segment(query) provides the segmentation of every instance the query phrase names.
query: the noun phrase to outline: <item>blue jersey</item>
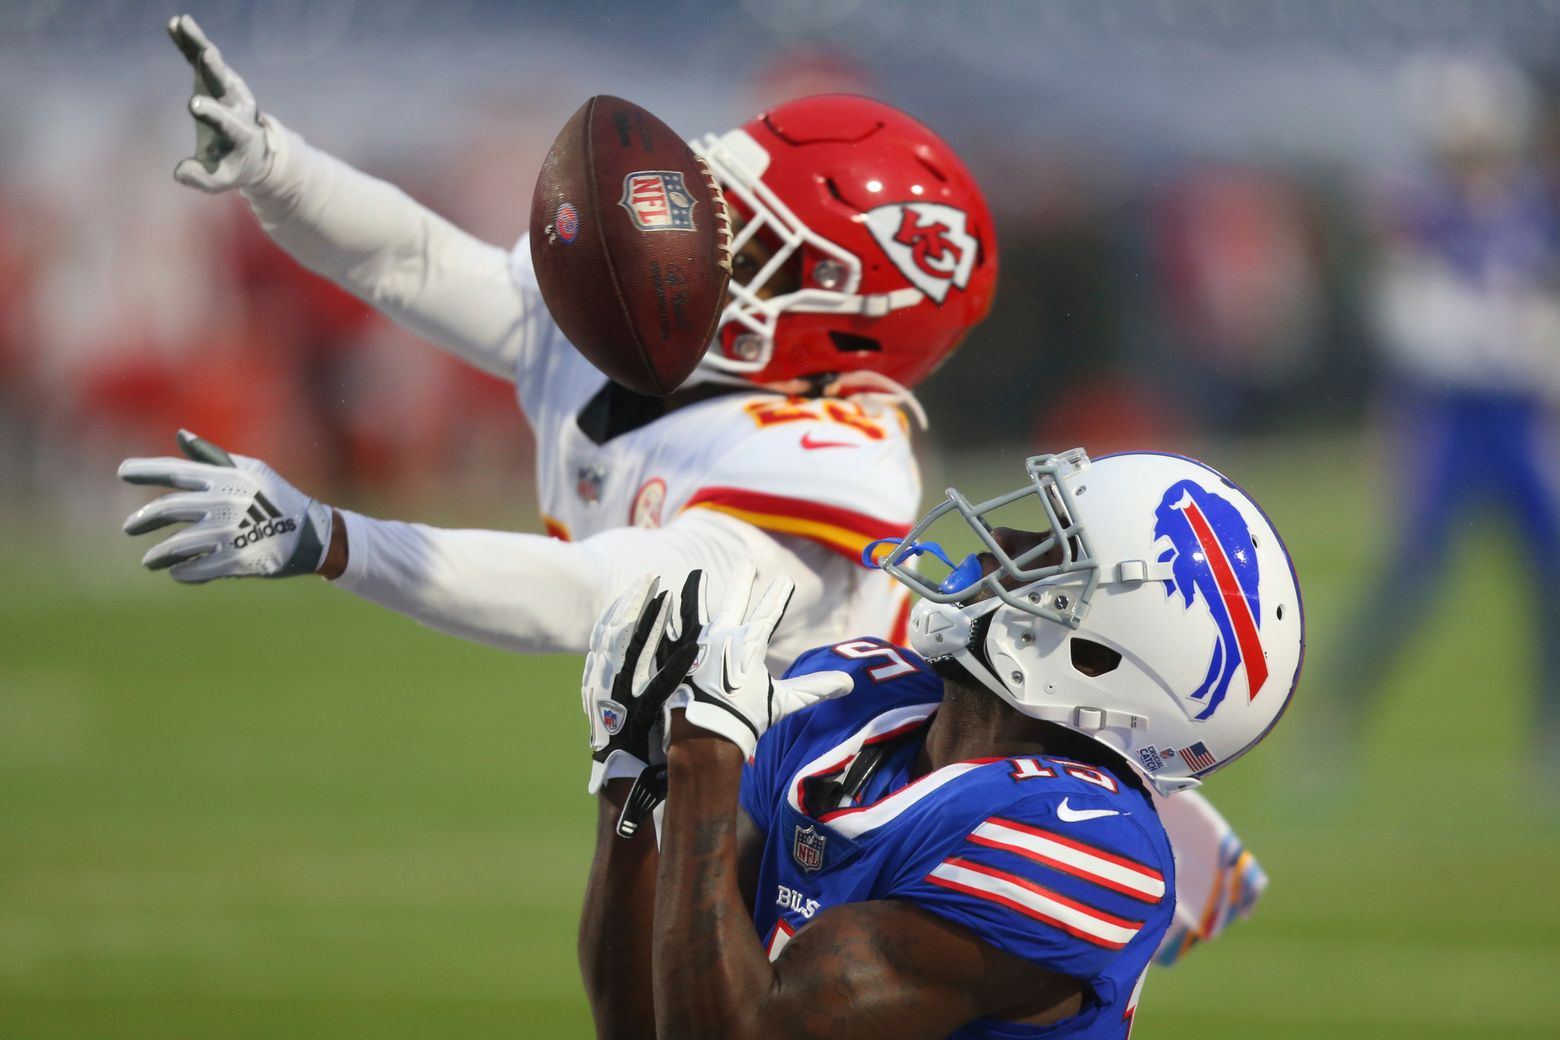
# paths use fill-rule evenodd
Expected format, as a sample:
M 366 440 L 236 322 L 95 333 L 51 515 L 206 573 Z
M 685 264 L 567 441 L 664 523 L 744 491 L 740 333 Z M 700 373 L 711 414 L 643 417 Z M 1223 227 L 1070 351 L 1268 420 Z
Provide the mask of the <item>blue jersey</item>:
M 766 837 L 753 919 L 772 960 L 792 935 L 822 910 L 848 903 L 884 899 L 904 900 L 965 927 L 992 946 L 1087 983 L 1088 993 L 1081 1013 L 1043 1030 L 989 1018 L 970 1022 L 952 1035 L 958 1038 L 1124 1038 L 1129 1032 L 1140 979 L 1171 920 L 1174 906 L 1173 860 L 1169 841 L 1147 795 L 1104 768 L 1046 755 L 952 763 L 914 780 L 911 775 L 925 729 L 941 701 L 942 683 L 914 653 L 875 639 L 859 639 L 803 654 L 789 674 L 839 669 L 855 678 L 853 693 L 787 717 L 764 735 L 743 776 L 741 804 Z

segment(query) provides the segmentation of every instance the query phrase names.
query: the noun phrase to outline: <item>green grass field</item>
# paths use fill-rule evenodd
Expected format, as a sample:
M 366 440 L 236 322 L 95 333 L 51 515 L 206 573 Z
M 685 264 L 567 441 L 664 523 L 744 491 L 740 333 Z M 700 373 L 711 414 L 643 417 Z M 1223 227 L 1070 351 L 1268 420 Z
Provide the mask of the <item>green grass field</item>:
M 184 589 L 134 566 L 141 549 L 112 540 L 95 579 L 52 579 L 36 559 L 0 562 L 0 1037 L 589 1036 L 574 960 L 574 929 L 592 825 L 574 659 L 522 659 L 441 637 L 310 580 Z M 1266 748 L 1215 779 L 1208 790 L 1265 864 L 1273 884 L 1257 915 L 1173 969 L 1151 974 L 1139 1015 L 1138 1037 L 1371 1038 L 1531 1037 L 1560 1031 L 1560 815 L 1541 812 L 1527 787 L 1528 635 L 1516 557 L 1498 537 L 1472 539 L 1443 587 L 1450 594 L 1360 730 L 1361 759 L 1347 777 L 1300 793 L 1286 779 L 1330 758 L 1308 721 L 1305 698 Z M 1288 534 L 1309 600 L 1313 677 L 1325 673 L 1326 640 L 1351 596 L 1350 576 L 1377 546 L 1354 537 L 1365 518 L 1341 514 L 1329 481 L 1363 483 L 1321 452 L 1268 450 L 1230 461 Z

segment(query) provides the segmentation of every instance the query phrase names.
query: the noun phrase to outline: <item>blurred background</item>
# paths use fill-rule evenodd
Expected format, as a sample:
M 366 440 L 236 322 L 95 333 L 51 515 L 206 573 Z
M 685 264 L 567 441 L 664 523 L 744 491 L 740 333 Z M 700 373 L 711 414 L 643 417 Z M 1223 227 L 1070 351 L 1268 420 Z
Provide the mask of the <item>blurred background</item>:
M 1273 882 L 1255 917 L 1149 978 L 1136 1026 L 1141 1037 L 1532 1037 L 1560 1031 L 1560 544 L 1553 421 L 1560 395 L 1560 5 L 1550 0 L 985 0 L 769 0 L 554 4 L 461 0 L 232 0 L 189 5 L 268 113 L 494 243 L 520 236 L 539 159 L 563 120 L 594 92 L 632 97 L 689 135 L 733 126 L 774 101 L 831 89 L 869 93 L 906 109 L 946 136 L 984 185 L 997 215 L 1003 268 L 994 315 L 921 390 L 933 425 L 919 443 L 930 491 L 954 479 L 971 495 L 1017 483 L 1023 456 L 1037 449 L 1151 447 L 1191 452 L 1238 476 L 1286 533 L 1308 598 L 1310 654 L 1294 711 L 1266 747 L 1207 785 Z M 148 496 L 113 479 L 122 456 L 170 452 L 179 425 L 270 463 L 305 490 L 361 512 L 450 524 L 536 531 L 531 438 L 504 384 L 466 370 L 295 266 L 260 234 L 240 200 L 181 189 L 169 174 L 191 147 L 190 72 L 162 29 L 177 8 L 135 0 L 0 1 L 0 1037 L 589 1035 L 572 946 L 593 821 L 573 659 L 524 659 L 442 638 L 312 580 L 183 588 L 143 570 L 119 523 Z

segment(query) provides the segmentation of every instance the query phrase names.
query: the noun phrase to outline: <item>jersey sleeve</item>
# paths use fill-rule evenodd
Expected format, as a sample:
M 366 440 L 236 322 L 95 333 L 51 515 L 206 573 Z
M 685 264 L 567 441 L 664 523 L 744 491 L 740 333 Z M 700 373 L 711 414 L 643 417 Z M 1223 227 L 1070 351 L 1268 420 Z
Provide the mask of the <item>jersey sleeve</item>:
M 698 516 L 662 529 L 618 528 L 572 544 L 535 534 L 472 530 L 455 530 L 367 517 L 341 509 L 347 533 L 348 557 L 346 571 L 332 584 L 446 633 L 520 652 L 583 652 L 597 616 L 623 587 L 644 573 L 659 573 L 668 587 L 676 588 L 691 569 L 704 569 L 714 582 L 754 559 L 772 570 L 763 542 L 773 540 L 716 515 Z
M 573 413 L 562 409 L 554 389 L 572 375 L 589 368 L 593 379 L 604 380 L 567 339 L 552 317 L 543 299 L 530 252 L 530 234 L 525 233 L 510 252 L 508 262 L 509 276 L 520 303 L 524 333 L 521 339 L 522 349 L 515 351 L 511 373 L 523 411 L 537 425 L 569 422 Z
M 904 537 L 916 517 L 920 498 L 920 480 L 904 418 L 894 409 L 872 413 L 849 401 L 803 401 L 783 404 L 761 397 L 746 406 L 755 428 L 712 464 L 686 502 L 684 509 L 710 509 L 735 517 L 771 533 L 807 538 L 859 564 L 864 549 L 875 539 Z
M 891 894 L 964 926 L 995 947 L 1076 979 L 1100 975 L 1141 930 L 1163 920 L 1174 895 L 1167 890 L 1168 843 L 1154 840 L 1129 814 L 1103 815 L 1065 824 L 1056 814 L 1057 799 L 1029 797 L 977 818 L 973 826 L 962 820 L 955 841 L 929 842 L 922 855 L 911 858 L 915 868 L 897 880 Z M 1073 796 L 1073 808 L 1090 805 Z

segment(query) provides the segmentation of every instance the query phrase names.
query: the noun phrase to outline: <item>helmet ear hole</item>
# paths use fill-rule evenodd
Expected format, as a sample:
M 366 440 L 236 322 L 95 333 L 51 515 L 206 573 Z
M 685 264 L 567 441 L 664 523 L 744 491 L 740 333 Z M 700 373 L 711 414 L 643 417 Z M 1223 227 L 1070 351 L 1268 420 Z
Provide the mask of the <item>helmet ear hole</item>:
M 1073 667 L 1083 674 L 1094 677 L 1109 673 L 1118 667 L 1122 659 L 1120 653 L 1100 643 L 1074 636 L 1070 640 L 1070 654 Z
M 852 353 L 857 352 L 879 352 L 883 349 L 879 340 L 836 330 L 830 330 L 829 335 L 830 339 L 836 349 L 842 352 Z

